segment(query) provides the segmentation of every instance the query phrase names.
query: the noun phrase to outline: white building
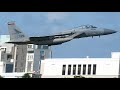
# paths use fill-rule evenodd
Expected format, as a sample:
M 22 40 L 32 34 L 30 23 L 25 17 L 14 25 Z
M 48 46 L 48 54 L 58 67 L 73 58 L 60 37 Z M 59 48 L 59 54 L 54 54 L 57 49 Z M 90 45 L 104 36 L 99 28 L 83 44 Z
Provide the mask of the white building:
M 9 35 L 0 35 L 0 73 L 9 73 L 13 72 L 13 63 L 14 59 L 13 61 L 12 56 L 13 52 L 12 54 L 13 46 L 15 45 L 11 44 L 6 44 L 5 42 L 9 41 L 10 39 Z
M 0 77 L 1 76 L 4 78 L 22 78 L 22 76 L 26 73 L 22 72 L 19 72 L 21 73 L 0 73 Z
M 40 72 L 42 76 L 42 78 L 73 78 L 74 76 L 78 76 L 80 75 L 87 78 L 119 78 L 120 70 L 120 52 L 112 52 L 111 54 L 111 58 L 92 58 L 86 57 L 88 58 L 62 58 L 46 59 L 41 61 L 41 72 Z
M 12 56 L 13 53 L 12 53 L 14 45 L 15 44 L 6 44 L 5 42 L 9 41 L 10 40 L 10 36 L 8 35 L 0 35 L 0 61 L 11 62 Z
M 10 35 L 0 35 L 0 45 L 4 44 L 6 42 L 10 41 Z
M 13 63 L 1 62 L 0 63 L 0 74 L 3 73 L 12 73 L 13 71 Z

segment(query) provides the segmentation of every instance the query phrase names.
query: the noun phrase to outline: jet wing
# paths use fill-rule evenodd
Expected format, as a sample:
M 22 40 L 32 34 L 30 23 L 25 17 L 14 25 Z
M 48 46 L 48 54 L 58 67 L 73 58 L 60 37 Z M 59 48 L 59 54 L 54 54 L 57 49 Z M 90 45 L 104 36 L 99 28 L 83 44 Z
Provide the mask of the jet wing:
M 40 36 L 36 37 L 30 37 L 30 40 L 33 41 L 39 41 L 37 40 L 41 41 L 45 40 L 49 40 L 57 38 L 64 38 L 71 35 L 72 33 L 73 35 L 72 31 L 71 33 L 65 33 L 57 34 L 46 36 L 42 36 L 38 37 Z
M 30 37 L 30 40 L 33 41 L 38 41 L 49 40 L 54 39 L 55 36 L 42 36 L 38 37 Z
M 85 33 L 81 32 L 72 33 L 74 32 L 72 32 L 70 33 L 58 34 L 47 36 L 34 37 L 30 37 L 30 41 L 39 41 L 50 40 L 58 38 L 67 38 L 65 37 L 74 38 L 79 36 L 83 36 L 81 35 Z
M 64 35 L 53 35 L 49 36 L 45 36 L 35 37 L 30 37 L 30 40 L 33 41 L 39 41 L 37 40 L 41 41 L 46 40 L 51 40 L 57 38 L 64 37 Z

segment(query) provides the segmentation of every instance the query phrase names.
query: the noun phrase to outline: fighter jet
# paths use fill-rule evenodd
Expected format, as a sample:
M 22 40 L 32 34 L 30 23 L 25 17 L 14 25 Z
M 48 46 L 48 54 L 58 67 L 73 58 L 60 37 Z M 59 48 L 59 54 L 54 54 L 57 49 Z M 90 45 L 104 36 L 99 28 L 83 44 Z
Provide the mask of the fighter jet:
M 109 29 L 101 28 L 95 27 L 97 26 L 89 25 L 84 25 L 77 27 L 74 28 L 66 31 L 64 32 L 60 32 L 52 35 L 35 37 L 29 37 L 24 34 L 21 30 L 21 29 L 16 26 L 15 22 L 11 21 L 12 22 L 8 22 L 8 29 L 10 36 L 10 41 L 5 43 L 11 43 L 19 45 L 28 44 L 43 45 L 47 45 L 49 46 L 54 45 L 58 45 L 72 40 L 75 39 L 87 37 L 91 37 L 93 38 L 95 36 L 99 36 L 99 37 L 103 35 L 106 35 L 116 33 L 117 31 Z

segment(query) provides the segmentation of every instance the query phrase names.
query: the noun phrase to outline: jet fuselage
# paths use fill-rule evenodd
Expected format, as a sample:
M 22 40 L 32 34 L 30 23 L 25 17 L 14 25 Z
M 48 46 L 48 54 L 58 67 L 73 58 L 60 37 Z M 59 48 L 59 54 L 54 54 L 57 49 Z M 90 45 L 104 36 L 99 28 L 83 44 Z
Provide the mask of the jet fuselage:
M 23 44 L 29 44 L 44 45 L 50 45 L 48 46 L 54 45 L 58 45 L 72 40 L 73 39 L 88 37 L 98 36 L 112 34 L 117 32 L 118 31 L 103 28 L 99 28 L 91 25 L 85 25 L 75 28 L 74 28 L 69 31 L 62 32 L 48 36 L 38 37 L 26 37 L 24 33 L 19 29 L 16 27 L 14 22 L 10 22 L 8 25 L 8 27 L 10 34 L 11 40 L 8 42 L 6 43 L 11 43 L 20 45 Z

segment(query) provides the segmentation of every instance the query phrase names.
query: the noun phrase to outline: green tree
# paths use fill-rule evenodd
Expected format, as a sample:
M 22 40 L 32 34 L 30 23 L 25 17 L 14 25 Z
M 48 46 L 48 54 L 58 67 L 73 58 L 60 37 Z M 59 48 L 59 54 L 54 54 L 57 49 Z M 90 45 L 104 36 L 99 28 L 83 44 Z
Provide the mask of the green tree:
M 86 78 L 84 77 L 80 75 L 81 76 L 74 76 L 74 78 Z
M 31 78 L 31 76 L 27 73 L 26 73 L 21 77 L 24 78 Z
M 1 76 L 0 74 L 0 78 L 4 78 Z

